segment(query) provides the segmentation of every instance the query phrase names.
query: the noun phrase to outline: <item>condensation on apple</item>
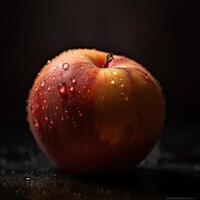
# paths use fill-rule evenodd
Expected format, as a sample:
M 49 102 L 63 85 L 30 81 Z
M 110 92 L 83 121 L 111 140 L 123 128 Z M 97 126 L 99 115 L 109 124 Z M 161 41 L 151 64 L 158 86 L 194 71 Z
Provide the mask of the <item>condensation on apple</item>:
M 135 61 L 122 56 L 96 50 L 82 49 L 67 50 L 47 63 L 42 69 L 36 78 L 29 95 L 27 108 L 28 112 L 28 119 L 33 136 L 40 147 L 50 160 L 58 167 L 69 172 L 79 174 L 86 173 L 84 174 L 124 171 L 132 168 L 145 158 L 152 148 L 159 136 L 164 123 L 165 107 L 164 99 L 159 84 L 147 70 Z

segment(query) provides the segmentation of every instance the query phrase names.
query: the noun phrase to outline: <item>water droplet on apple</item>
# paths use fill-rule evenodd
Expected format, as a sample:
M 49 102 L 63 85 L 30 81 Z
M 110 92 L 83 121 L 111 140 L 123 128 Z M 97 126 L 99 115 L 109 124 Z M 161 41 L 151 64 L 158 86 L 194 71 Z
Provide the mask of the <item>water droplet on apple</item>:
M 115 71 L 111 73 L 114 75 L 117 75 L 117 72 Z
M 64 117 L 61 117 L 61 121 L 64 121 Z
M 47 115 L 45 118 L 44 118 L 47 123 L 49 119 Z
M 48 64 L 52 61 L 50 60 L 48 60 L 47 63 Z
M 52 79 L 55 80 L 55 76 L 53 76 Z
M 39 128 L 39 124 L 37 120 L 38 119 L 33 120 L 36 122 L 34 124 L 36 128 Z
M 110 81 L 111 84 L 115 84 L 115 81 L 113 80 Z
M 78 112 L 80 117 L 84 116 L 83 115 L 80 110 Z
M 144 78 L 148 80 L 149 78 L 147 74 L 145 72 L 144 74 L 143 72 Z
M 63 73 L 60 73 L 60 77 L 63 77 Z
M 65 83 L 63 83 L 59 85 L 58 88 L 59 93 L 61 97 L 66 97 L 67 93 L 67 87 Z
M 77 125 L 76 122 L 76 121 L 74 121 L 72 122 L 75 127 Z
M 50 124 L 53 124 L 54 123 L 53 120 L 50 120 Z
M 76 83 L 76 79 L 74 77 L 71 82 L 74 84 Z
M 69 89 L 71 93 L 72 92 L 74 91 L 74 87 L 72 86 L 71 85 Z
M 62 67 L 63 67 L 64 70 L 67 70 L 69 68 L 69 64 L 67 63 L 63 63 Z
M 35 91 L 38 91 L 38 87 L 35 87 Z
M 46 98 L 45 100 L 42 101 L 46 104 L 47 102 Z
M 124 100 L 127 101 L 128 101 L 129 97 L 128 99 L 128 95 L 124 95 Z
M 54 107 L 57 109 L 55 110 L 58 110 L 58 106 Z
M 122 84 L 119 86 L 123 88 L 124 86 L 124 84 Z
M 55 66 L 54 65 L 53 70 L 56 70 L 57 68 L 57 66 Z
M 51 92 L 51 87 L 50 86 L 47 88 L 49 92 L 50 90 Z
M 45 83 L 44 81 L 41 81 L 41 86 L 44 87 Z

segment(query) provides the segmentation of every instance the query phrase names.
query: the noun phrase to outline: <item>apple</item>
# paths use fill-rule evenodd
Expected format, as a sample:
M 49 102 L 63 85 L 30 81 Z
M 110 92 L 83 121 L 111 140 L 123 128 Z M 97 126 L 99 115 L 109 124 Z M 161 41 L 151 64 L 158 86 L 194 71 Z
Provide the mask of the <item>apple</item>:
M 130 169 L 142 161 L 152 148 L 159 136 L 164 123 L 165 105 L 164 99 L 158 83 L 146 69 L 136 62 L 123 56 L 113 54 L 96 50 L 82 49 L 75 49 L 66 51 L 57 56 L 46 64 L 36 78 L 30 93 L 28 101 L 28 119 L 32 133 L 36 141 L 48 158 L 58 167 L 69 172 L 79 174 L 113 172 Z

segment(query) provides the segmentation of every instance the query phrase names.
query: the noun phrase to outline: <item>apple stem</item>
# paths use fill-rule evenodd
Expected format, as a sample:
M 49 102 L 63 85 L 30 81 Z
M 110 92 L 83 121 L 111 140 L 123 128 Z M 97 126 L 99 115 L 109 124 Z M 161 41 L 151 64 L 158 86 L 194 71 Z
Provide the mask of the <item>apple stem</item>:
M 111 54 L 110 52 L 108 55 L 107 53 L 105 64 L 104 62 L 103 68 L 108 68 L 109 63 L 114 59 L 113 56 L 112 52 Z

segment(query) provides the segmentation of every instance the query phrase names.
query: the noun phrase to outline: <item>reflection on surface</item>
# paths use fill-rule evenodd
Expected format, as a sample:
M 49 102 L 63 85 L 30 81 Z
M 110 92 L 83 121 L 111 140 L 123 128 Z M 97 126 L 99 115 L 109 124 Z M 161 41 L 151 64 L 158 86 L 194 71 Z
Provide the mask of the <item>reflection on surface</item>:
M 44 199 L 87 199 L 91 200 L 96 199 L 144 199 L 148 198 L 157 199 L 164 199 L 168 197 L 198 197 L 198 189 L 200 181 L 198 173 L 196 172 L 174 171 L 139 168 L 129 173 L 108 175 L 94 177 L 76 177 L 68 175 L 62 172 L 53 172 L 53 171 L 38 173 L 37 174 L 33 171 L 29 174 L 20 174 L 20 173 L 11 175 L 10 171 L 4 172 L 0 179 L 0 191 L 1 199 L 17 198 L 22 199 L 35 199 L 33 200 Z

